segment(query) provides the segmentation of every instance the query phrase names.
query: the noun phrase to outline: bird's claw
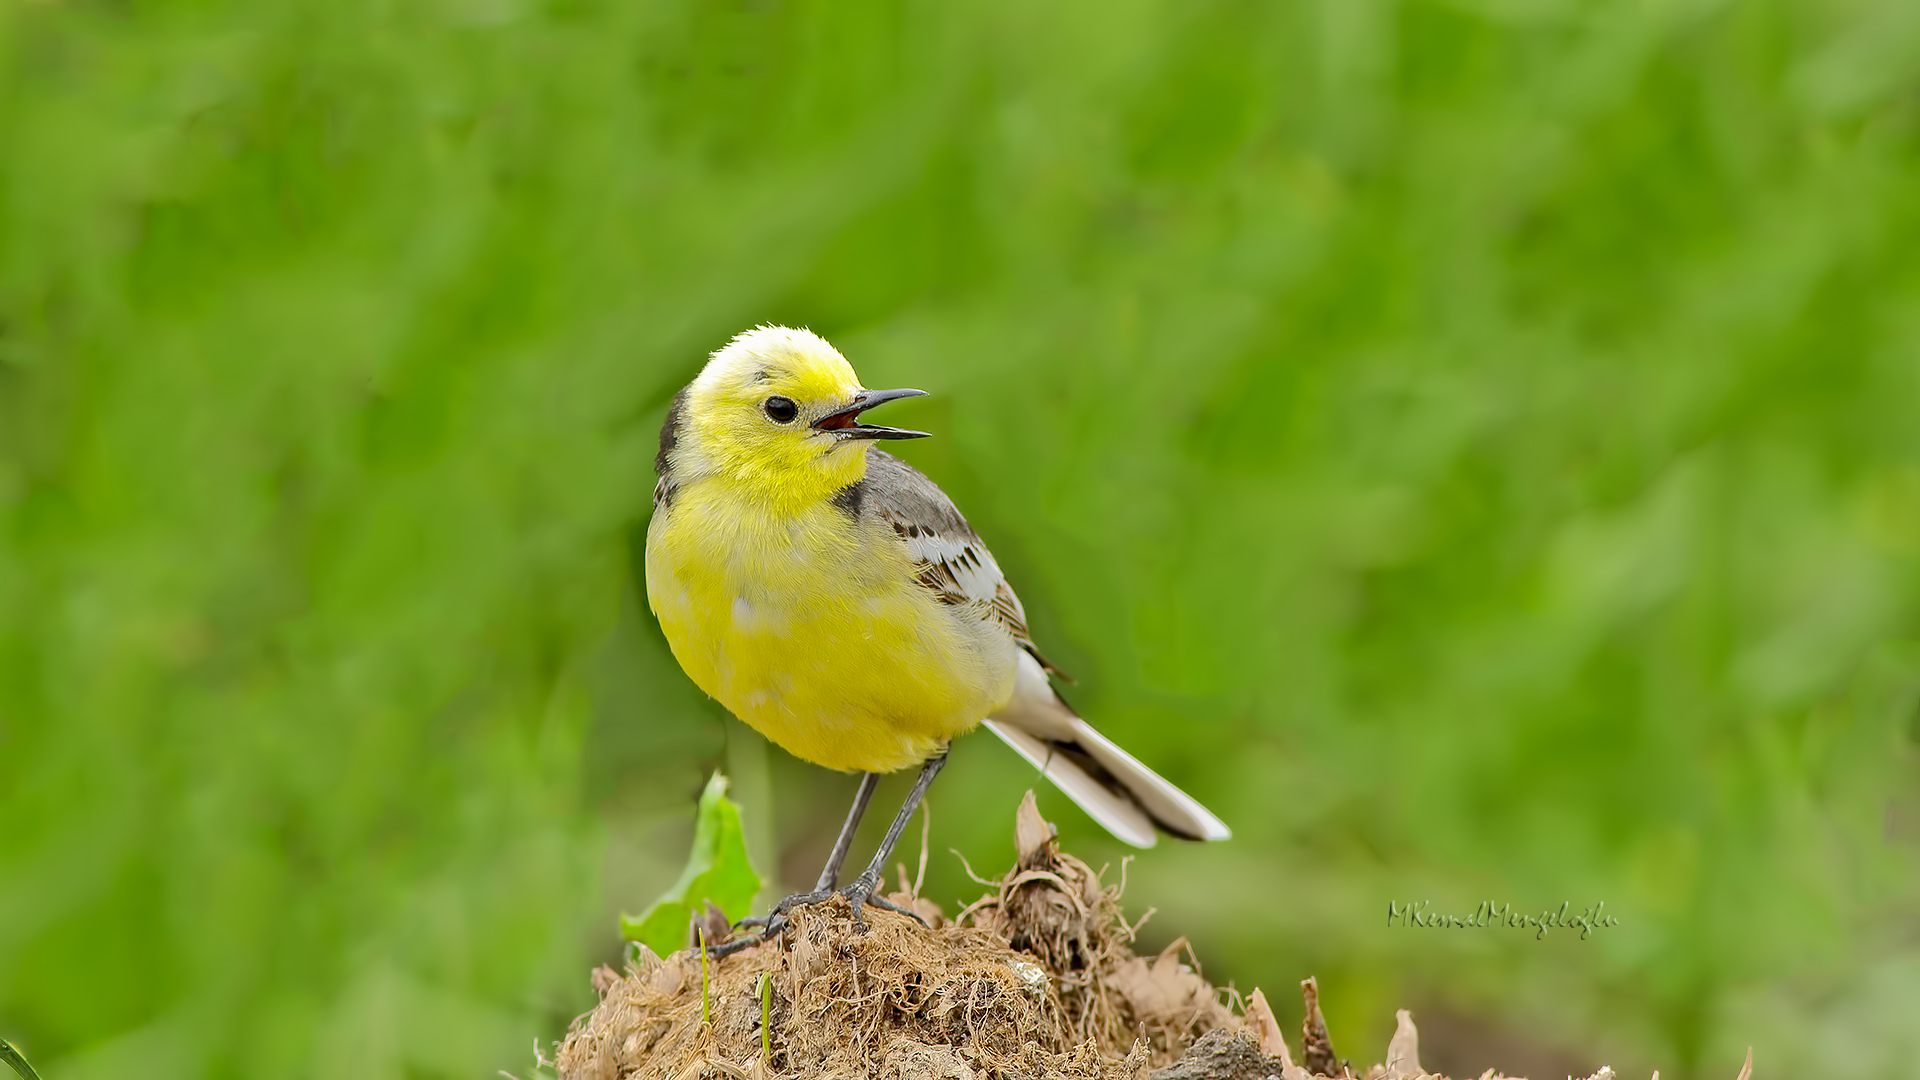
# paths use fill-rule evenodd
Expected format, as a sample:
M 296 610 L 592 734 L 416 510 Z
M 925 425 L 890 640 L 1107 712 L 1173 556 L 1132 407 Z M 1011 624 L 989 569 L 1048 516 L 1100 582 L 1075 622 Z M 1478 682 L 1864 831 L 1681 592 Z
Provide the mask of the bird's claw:
M 860 932 L 865 933 L 867 926 L 862 911 L 863 905 L 868 904 L 906 916 L 925 928 L 930 928 L 927 922 L 917 913 L 893 902 L 874 891 L 878 880 L 869 880 L 865 874 L 841 892 L 849 901 L 853 920 Z
M 761 943 L 764 938 L 750 936 L 743 938 L 706 946 L 707 956 L 713 960 L 717 960 L 750 947 Z
M 759 934 L 707 947 L 709 956 L 716 959 L 778 937 L 791 925 L 788 915 L 793 909 L 820 903 L 837 896 L 845 897 L 849 903 L 853 920 L 861 934 L 868 930 L 862 907 L 869 905 L 906 916 L 925 928 L 931 928 L 923 917 L 875 892 L 878 880 L 863 875 L 848 886 L 837 889 L 830 888 L 789 895 L 781 900 L 765 916 L 748 916 L 734 923 L 736 929 L 761 928 Z

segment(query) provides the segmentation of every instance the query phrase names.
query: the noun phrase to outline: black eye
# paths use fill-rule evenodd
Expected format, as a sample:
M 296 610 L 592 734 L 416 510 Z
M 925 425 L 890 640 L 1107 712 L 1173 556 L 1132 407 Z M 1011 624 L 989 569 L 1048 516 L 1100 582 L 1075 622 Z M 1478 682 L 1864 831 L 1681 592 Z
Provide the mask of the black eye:
M 774 396 L 767 399 L 763 404 L 763 409 L 768 417 L 777 423 L 784 424 L 789 423 L 797 417 L 798 407 L 794 401 L 784 396 Z

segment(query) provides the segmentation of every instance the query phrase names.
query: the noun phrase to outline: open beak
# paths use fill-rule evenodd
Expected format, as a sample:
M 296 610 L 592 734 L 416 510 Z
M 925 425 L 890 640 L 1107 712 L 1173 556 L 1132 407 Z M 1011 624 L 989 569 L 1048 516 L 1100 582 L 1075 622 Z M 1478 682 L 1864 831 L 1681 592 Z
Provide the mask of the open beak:
M 895 440 L 929 437 L 927 432 L 857 423 L 857 417 L 865 411 L 888 401 L 927 395 L 924 390 L 904 389 L 862 390 L 855 395 L 851 404 L 815 421 L 811 427 L 819 430 L 832 432 L 849 439 L 876 439 Z

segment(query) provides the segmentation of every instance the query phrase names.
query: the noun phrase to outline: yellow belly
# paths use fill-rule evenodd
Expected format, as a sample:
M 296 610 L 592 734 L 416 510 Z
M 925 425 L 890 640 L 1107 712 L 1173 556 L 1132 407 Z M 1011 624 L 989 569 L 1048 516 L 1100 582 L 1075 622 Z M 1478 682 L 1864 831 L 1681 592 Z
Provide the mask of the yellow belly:
M 944 743 L 1005 704 L 1013 691 L 1014 643 L 1005 633 L 944 606 L 914 581 L 910 557 L 888 529 L 859 526 L 825 502 L 795 515 L 777 515 L 701 484 L 680 488 L 670 509 L 658 511 L 649 529 L 646 568 L 649 602 L 678 661 L 696 685 L 794 756 L 834 769 L 882 772 L 918 765 Z

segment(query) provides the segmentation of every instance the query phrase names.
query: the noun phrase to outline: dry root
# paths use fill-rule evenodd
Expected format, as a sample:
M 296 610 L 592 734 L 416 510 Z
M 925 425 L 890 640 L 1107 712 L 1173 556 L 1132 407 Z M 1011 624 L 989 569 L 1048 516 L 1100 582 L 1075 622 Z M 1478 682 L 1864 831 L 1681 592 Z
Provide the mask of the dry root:
M 624 975 L 603 967 L 593 974 L 600 1005 L 574 1025 L 554 1060 L 562 1080 L 695 1080 L 702 1077 L 759 1078 L 869 1077 L 884 1080 L 1266 1080 L 1312 1080 L 1319 1076 L 1383 1080 L 1423 1077 L 1412 1018 L 1403 1010 L 1384 1063 L 1359 1074 L 1333 1056 L 1312 979 L 1302 984 L 1306 1013 L 1302 1063 L 1295 1064 L 1273 1011 L 1257 988 L 1237 1016 L 1190 963 L 1184 938 L 1152 957 L 1137 957 L 1116 893 L 1080 860 L 1061 852 L 1029 793 L 1017 818 L 1018 863 L 986 895 L 950 923 L 936 906 L 903 890 L 888 898 L 927 917 L 931 931 L 893 914 L 869 912 L 869 933 L 856 933 L 843 899 L 795 911 L 785 937 L 714 962 L 689 949 L 661 960 L 646 952 Z

